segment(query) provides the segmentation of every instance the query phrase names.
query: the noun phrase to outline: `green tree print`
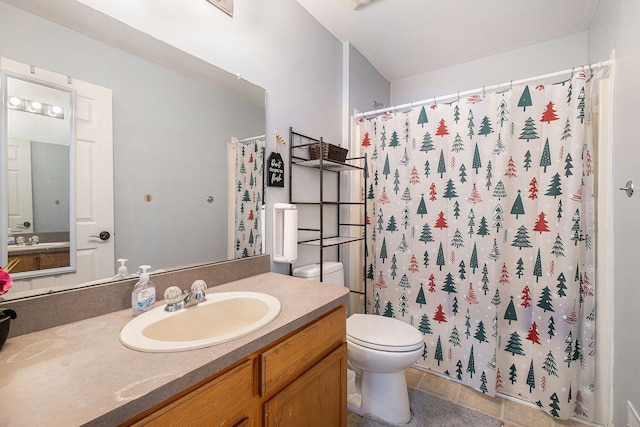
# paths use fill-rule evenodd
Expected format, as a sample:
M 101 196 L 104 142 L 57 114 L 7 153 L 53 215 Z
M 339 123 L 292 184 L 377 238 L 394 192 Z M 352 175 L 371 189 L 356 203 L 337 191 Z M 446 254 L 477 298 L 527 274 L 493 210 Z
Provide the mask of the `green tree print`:
M 487 116 L 484 116 L 481 122 L 481 124 L 479 130 L 478 135 L 484 135 L 485 137 L 491 133 L 493 133 L 493 131 L 490 120 Z
M 532 101 L 529 89 L 529 88 L 528 84 L 524 89 L 519 99 L 517 106 L 523 108 L 523 112 L 524 110 L 525 112 L 527 107 L 532 106 Z
M 548 191 L 544 194 L 547 196 L 552 196 L 555 198 L 554 199 L 558 196 L 562 195 L 560 178 L 561 179 L 560 175 L 558 173 L 554 174 L 548 187 Z
M 518 333 L 514 331 L 510 336 L 506 346 L 504 350 L 513 354 L 511 355 L 516 355 L 516 354 L 525 356 L 525 354 L 522 348 L 522 344 L 521 339 Z
M 528 248 L 532 247 L 531 242 L 530 244 L 528 232 L 525 226 L 521 225 L 518 229 L 515 237 L 511 245 L 520 249 L 524 248 Z
M 531 393 L 534 388 L 536 387 L 535 382 L 533 358 L 531 360 L 529 369 L 527 377 L 526 384 L 529 385 L 529 392 Z
M 553 312 L 554 310 L 552 304 L 552 297 L 550 289 L 546 286 L 542 289 L 542 290 L 540 298 L 538 302 L 537 306 L 543 309 L 544 312 L 549 311 Z
M 543 149 L 540 162 L 540 166 L 543 168 L 543 172 L 546 173 L 547 171 L 547 167 L 551 165 L 551 159 L 550 150 L 549 139 L 547 138 Z
M 419 304 L 419 307 L 422 308 L 422 305 L 427 303 L 422 283 L 420 283 L 420 288 L 417 295 L 416 299 L 416 303 Z
M 425 314 L 423 314 L 421 318 L 420 326 L 418 328 L 419 331 L 423 333 L 423 335 L 429 334 L 433 334 L 432 330 L 431 329 L 429 317 Z
M 388 301 L 383 315 L 386 317 L 391 317 L 391 318 L 395 317 L 395 316 L 392 303 L 390 302 L 392 301 Z
M 504 315 L 504 319 L 509 321 L 509 325 L 513 321 L 518 321 L 514 302 L 513 301 L 514 297 L 512 296 L 511 295 L 510 300 Z
M 539 137 L 536 131 L 535 121 L 530 117 L 524 121 L 525 123 L 520 134 L 519 139 L 525 140 L 528 142 L 533 139 L 538 139 Z
M 429 132 L 426 132 L 423 137 L 422 145 L 421 146 L 420 151 L 428 152 L 434 150 L 435 150 L 435 148 L 433 144 L 432 138 Z
M 420 124 L 423 128 L 425 123 L 428 123 L 428 119 L 427 114 L 425 107 L 426 106 L 422 106 L 422 107 L 419 114 L 417 124 Z
M 479 168 L 483 167 L 482 166 L 479 150 L 478 148 L 478 144 L 476 143 L 475 145 L 473 158 L 472 165 L 476 172 L 476 174 L 478 174 Z

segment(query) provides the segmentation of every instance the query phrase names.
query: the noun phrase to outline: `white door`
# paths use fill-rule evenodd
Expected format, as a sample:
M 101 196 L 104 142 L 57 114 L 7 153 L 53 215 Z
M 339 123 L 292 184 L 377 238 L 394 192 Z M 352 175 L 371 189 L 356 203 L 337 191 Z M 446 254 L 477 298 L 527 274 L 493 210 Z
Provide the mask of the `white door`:
M 114 252 L 113 164 L 112 133 L 112 90 L 78 80 L 73 79 L 72 86 L 76 90 L 75 151 L 76 181 L 75 185 L 76 209 L 76 273 L 63 275 L 63 284 L 71 285 L 114 276 L 115 267 Z
M 33 222 L 31 165 L 31 155 L 30 142 L 23 139 L 9 138 L 7 148 L 7 168 L 8 224 L 11 234 L 16 235 L 23 233 L 29 233 L 33 232 L 31 225 Z
M 114 252 L 113 169 L 112 90 L 105 88 L 4 58 L 0 58 L 2 69 L 12 73 L 62 86 L 72 87 L 76 91 L 75 114 L 75 139 L 74 143 L 75 169 L 75 206 L 76 226 L 75 230 L 76 252 L 76 272 L 53 276 L 38 277 L 30 280 L 20 280 L 19 290 L 46 288 L 62 285 L 73 285 L 114 276 L 115 267 Z M 103 239 L 107 236 L 103 232 L 109 233 L 109 239 Z

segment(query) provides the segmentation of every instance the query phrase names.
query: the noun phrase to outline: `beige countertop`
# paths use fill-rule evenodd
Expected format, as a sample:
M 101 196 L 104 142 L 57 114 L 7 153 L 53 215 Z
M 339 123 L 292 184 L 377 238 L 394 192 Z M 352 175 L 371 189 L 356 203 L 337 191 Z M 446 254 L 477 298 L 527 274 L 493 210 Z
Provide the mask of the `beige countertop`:
M 347 301 L 348 289 L 273 273 L 266 273 L 211 288 L 208 293 L 237 290 L 261 292 L 272 295 L 280 300 L 282 308 L 277 318 L 262 329 L 232 341 L 203 349 L 172 353 L 145 353 L 128 349 L 119 342 L 119 332 L 132 317 L 131 309 L 124 310 L 9 339 L 0 352 L 0 393 L 0 426 L 54 425 L 59 426 L 100 425 L 113 426 L 130 418 L 258 350 Z M 51 307 L 53 311 L 73 308 Z

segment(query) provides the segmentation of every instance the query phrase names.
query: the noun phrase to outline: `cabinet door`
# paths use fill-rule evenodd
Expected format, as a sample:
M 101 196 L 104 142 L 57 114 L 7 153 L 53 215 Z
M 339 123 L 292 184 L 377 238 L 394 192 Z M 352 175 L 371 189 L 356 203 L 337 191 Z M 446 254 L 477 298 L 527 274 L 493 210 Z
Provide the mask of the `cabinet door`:
M 320 361 L 274 397 L 265 403 L 264 422 L 265 427 L 297 427 L 301 426 L 310 427 L 346 427 L 347 410 L 346 405 L 347 400 L 346 391 L 347 353 L 346 343 L 342 345 Z
M 238 426 L 255 427 L 259 426 L 260 415 L 260 405 L 254 398 L 253 365 L 254 358 L 243 362 L 242 364 L 161 408 L 131 426 L 156 426 L 160 427 L 173 426 Z

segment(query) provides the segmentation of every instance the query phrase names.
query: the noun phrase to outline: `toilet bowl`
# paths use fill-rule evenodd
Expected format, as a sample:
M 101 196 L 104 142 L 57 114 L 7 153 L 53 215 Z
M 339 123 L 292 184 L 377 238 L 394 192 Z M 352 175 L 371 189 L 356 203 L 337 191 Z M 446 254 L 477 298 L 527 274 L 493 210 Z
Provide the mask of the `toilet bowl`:
M 396 319 L 372 314 L 353 314 L 347 320 L 347 343 L 349 367 L 356 372 L 355 393 L 350 395 L 348 401 L 348 409 L 362 416 L 371 415 L 393 424 L 404 424 L 410 422 L 411 414 L 404 370 L 414 364 L 422 354 L 423 346 L 423 336 L 415 327 Z M 323 282 L 344 286 L 344 275 L 342 263 L 326 261 L 323 265 Z M 320 263 L 295 268 L 292 275 L 320 281 Z
M 411 414 L 404 370 L 414 364 L 422 354 L 423 346 L 423 337 L 417 329 L 399 320 L 382 316 L 366 314 L 353 314 L 347 320 L 347 334 L 348 362 L 360 376 L 356 381 L 360 397 L 360 405 L 355 401 L 350 402 L 349 409 L 361 415 L 371 415 L 393 424 L 406 424 L 411 420 Z

